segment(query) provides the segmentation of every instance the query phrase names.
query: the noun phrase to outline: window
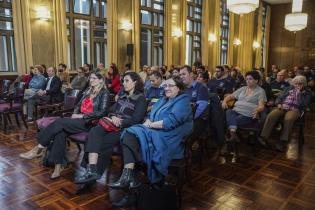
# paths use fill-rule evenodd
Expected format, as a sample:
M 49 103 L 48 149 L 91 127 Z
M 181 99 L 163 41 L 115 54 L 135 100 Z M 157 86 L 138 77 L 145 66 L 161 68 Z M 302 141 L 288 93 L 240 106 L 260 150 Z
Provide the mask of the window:
M 226 1 L 227 0 L 221 0 L 220 3 L 220 14 L 221 12 L 220 21 L 220 34 L 221 46 L 220 61 L 221 65 L 226 64 L 227 64 L 228 47 L 229 31 L 229 12 L 227 8 Z
M 107 66 L 107 15 L 106 8 L 107 10 L 107 4 L 106 0 L 65 0 L 66 15 L 66 19 L 68 39 L 68 56 L 69 58 L 68 63 L 71 67 L 71 69 L 75 69 L 81 66 L 85 63 L 93 64 L 95 68 L 99 63 L 103 63 Z
M 187 8 L 186 29 L 186 48 L 185 63 L 189 65 L 191 65 L 197 60 L 201 60 L 201 28 L 202 6 L 202 0 L 188 0 L 187 3 Z
M 10 0 L 3 0 L 1 1 L 0 2 L 0 72 L 15 72 L 16 70 L 16 59 L 14 43 L 13 19 L 12 14 L 12 4 Z
M 161 66 L 163 63 L 163 51 L 164 19 L 164 0 L 140 0 L 141 8 L 140 14 L 141 34 L 140 41 L 141 39 L 140 46 L 140 55 L 141 53 L 140 64 L 141 66 L 146 65 L 157 65 Z
M 261 45 L 261 62 L 260 66 L 262 67 L 266 67 L 264 66 L 265 64 L 265 58 L 266 52 L 265 54 L 266 48 L 265 50 L 266 42 L 266 27 L 267 11 L 267 6 L 263 1 L 262 8 L 262 37 L 260 45 Z

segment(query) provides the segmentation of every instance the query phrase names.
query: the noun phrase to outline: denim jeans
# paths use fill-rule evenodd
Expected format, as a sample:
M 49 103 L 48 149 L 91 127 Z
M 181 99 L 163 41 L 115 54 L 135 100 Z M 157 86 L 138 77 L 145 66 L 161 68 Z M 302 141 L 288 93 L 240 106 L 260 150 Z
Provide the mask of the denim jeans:
M 238 126 L 240 126 L 248 124 L 252 122 L 253 120 L 253 118 L 242 115 L 231 109 L 230 109 L 226 111 L 226 117 L 227 125 L 228 129 L 234 129 L 236 130 Z

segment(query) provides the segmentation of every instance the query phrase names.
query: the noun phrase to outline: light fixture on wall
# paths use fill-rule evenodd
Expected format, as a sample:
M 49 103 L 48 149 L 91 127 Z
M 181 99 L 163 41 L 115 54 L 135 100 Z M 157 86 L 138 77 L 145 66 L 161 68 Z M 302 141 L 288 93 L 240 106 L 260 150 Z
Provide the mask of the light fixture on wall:
M 132 30 L 133 25 L 131 25 L 133 24 L 128 21 L 123 21 L 121 24 L 120 29 L 128 31 Z
M 39 6 L 38 8 L 37 6 L 36 13 L 36 17 L 41 20 L 46 20 L 46 21 L 50 19 L 51 17 L 50 12 L 47 6 Z
M 227 7 L 230 12 L 238 14 L 246 14 L 255 11 L 259 6 L 259 0 L 227 0 Z
M 242 44 L 240 43 L 242 43 L 240 39 L 236 38 L 233 40 L 233 45 L 238 46 Z
M 305 29 L 307 26 L 308 18 L 308 14 L 306 13 L 302 13 L 302 8 L 303 0 L 293 0 L 292 7 L 292 13 L 290 13 L 285 16 L 285 21 L 284 26 L 287 30 L 295 32 L 298 31 Z
M 215 42 L 217 39 L 215 35 L 216 34 L 209 34 L 208 37 L 208 41 L 211 42 Z
M 177 28 L 173 30 L 172 33 L 172 37 L 178 38 L 182 36 L 182 31 L 178 28 Z
M 253 48 L 256 49 L 260 48 L 260 46 L 259 42 L 255 41 L 253 43 Z

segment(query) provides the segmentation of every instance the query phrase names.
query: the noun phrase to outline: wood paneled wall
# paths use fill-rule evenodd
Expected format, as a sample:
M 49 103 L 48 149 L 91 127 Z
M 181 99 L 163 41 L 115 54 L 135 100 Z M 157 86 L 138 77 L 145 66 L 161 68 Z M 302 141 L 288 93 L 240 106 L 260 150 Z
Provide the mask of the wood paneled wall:
M 292 4 L 288 4 L 274 5 L 271 6 L 271 18 L 270 37 L 269 60 L 269 68 L 273 63 L 281 67 L 279 68 L 292 68 L 293 66 L 300 65 L 309 64 L 307 65 L 315 66 L 315 1 L 313 0 L 304 1 L 303 8 L 303 12 L 308 13 L 308 23 L 307 28 L 301 31 L 295 33 L 285 30 L 284 25 L 285 15 L 291 12 L 291 8 Z

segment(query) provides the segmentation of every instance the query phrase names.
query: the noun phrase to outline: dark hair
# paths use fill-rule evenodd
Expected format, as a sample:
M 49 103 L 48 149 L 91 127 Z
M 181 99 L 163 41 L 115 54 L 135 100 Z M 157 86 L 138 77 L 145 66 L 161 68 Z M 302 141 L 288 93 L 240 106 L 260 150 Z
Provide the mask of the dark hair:
M 65 70 L 67 67 L 67 65 L 63 63 L 61 63 L 57 66 L 62 66 Z
M 148 76 L 154 76 L 154 77 L 162 79 L 163 78 L 162 74 L 158 71 L 154 71 Z
M 90 75 L 93 74 L 99 79 L 103 79 L 104 81 L 104 78 L 101 71 L 95 70 L 91 72 Z
M 123 79 L 127 76 L 131 76 L 129 77 L 133 80 L 132 81 L 136 82 L 135 88 L 135 92 L 143 92 L 144 90 L 144 85 L 142 79 L 139 75 L 138 73 L 134 72 L 130 72 L 132 71 L 128 72 L 123 75 Z
M 254 80 L 260 81 L 261 77 L 260 79 L 260 75 L 259 72 L 258 72 L 254 70 L 252 71 L 246 72 L 245 77 L 250 76 L 252 76 Z
M 209 79 L 209 75 L 207 71 L 203 72 L 198 74 L 202 76 L 202 78 L 203 78 L 208 81 Z
M 205 71 L 205 66 L 201 65 L 202 66 L 197 67 L 197 69 L 202 69 L 200 70 Z
M 221 72 L 225 71 L 224 70 L 223 66 L 217 65 L 219 66 L 217 66 L 214 68 L 220 69 Z
M 203 64 L 199 61 L 195 61 L 193 64 L 193 66 L 195 66 L 197 68 L 201 66 Z
M 110 66 L 111 69 L 112 67 L 113 71 L 113 77 L 114 77 L 119 74 L 119 71 L 116 65 L 117 64 L 112 63 Z
M 125 67 L 129 69 L 131 69 L 131 63 L 127 63 L 126 65 L 125 63 Z
M 173 78 L 169 78 L 172 79 L 175 83 L 175 84 L 179 89 L 181 93 L 186 89 L 186 86 L 180 78 L 181 77 L 171 77 Z
M 185 69 L 186 68 L 189 74 L 190 73 L 192 72 L 192 68 L 188 65 L 185 65 L 181 67 L 180 70 L 183 69 Z
M 43 68 L 45 72 L 47 68 L 45 64 L 41 64 L 41 65 Z
M 78 67 L 78 69 L 82 70 L 83 74 L 85 71 L 86 70 L 82 67 Z

